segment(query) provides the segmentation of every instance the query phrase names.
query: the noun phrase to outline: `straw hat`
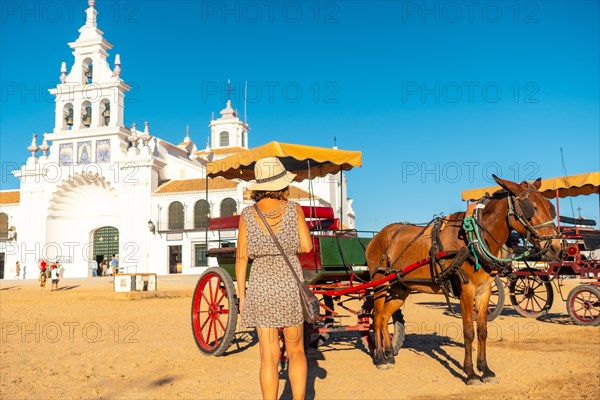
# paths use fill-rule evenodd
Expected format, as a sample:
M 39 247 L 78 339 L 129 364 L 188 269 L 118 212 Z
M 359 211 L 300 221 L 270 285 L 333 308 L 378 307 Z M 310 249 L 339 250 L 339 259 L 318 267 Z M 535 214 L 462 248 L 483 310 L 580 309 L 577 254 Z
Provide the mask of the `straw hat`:
M 255 163 L 255 178 L 256 182 L 248 187 L 249 190 L 254 191 L 278 191 L 287 187 L 293 180 L 296 175 L 285 170 L 283 165 L 277 157 L 267 157 L 259 160 Z

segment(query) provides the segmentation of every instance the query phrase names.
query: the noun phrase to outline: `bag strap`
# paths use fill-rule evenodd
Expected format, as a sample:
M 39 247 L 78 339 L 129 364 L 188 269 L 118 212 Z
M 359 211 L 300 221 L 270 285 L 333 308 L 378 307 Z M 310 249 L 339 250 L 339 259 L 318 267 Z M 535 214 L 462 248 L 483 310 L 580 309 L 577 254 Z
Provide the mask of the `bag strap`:
M 299 286 L 303 284 L 300 280 L 289 259 L 283 248 L 279 242 L 271 227 L 266 220 L 264 216 L 255 202 L 254 208 L 273 239 L 276 245 L 281 253 L 292 273 Z

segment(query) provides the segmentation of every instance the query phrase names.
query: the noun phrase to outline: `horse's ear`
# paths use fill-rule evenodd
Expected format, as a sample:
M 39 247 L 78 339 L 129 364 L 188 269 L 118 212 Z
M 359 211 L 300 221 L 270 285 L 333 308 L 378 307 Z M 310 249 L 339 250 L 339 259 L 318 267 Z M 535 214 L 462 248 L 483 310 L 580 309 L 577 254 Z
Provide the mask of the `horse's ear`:
M 535 188 L 539 190 L 541 186 L 542 179 L 541 177 L 537 179 L 531 184 L 535 187 Z
M 493 174 L 492 175 L 493 179 L 504 189 L 514 194 L 519 194 L 523 189 L 516 183 L 511 181 L 505 180 L 502 179 Z

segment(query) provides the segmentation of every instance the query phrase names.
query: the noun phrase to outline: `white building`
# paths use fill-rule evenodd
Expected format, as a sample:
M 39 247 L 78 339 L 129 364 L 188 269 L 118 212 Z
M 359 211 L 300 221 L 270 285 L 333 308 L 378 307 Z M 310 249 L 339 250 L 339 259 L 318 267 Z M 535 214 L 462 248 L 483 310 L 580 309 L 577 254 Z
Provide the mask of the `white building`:
M 14 279 L 16 261 L 21 263 L 20 278 L 37 279 L 39 257 L 60 261 L 65 269 L 65 277 L 88 277 L 92 261 L 117 254 L 121 270 L 141 272 L 199 274 L 208 266 L 216 265 L 216 260 L 205 258 L 205 248 L 218 245 L 219 232 L 207 230 L 208 217 L 232 216 L 249 204 L 246 181 L 210 180 L 207 203 L 205 174 L 208 157 L 218 158 L 249 148 L 249 127 L 238 117 L 229 100 L 220 117 L 210 122 L 211 144 L 199 152 L 188 133 L 180 144 L 172 144 L 153 135 L 147 122 L 140 128 L 124 126 L 125 97 L 129 87 L 121 77 L 120 56 L 116 55 L 112 69 L 108 61 L 111 44 L 104 39 L 102 31 L 97 28 L 94 2 L 90 1 L 85 25 L 79 29 L 79 38 L 69 45 L 73 50 L 74 59 L 69 73 L 64 62 L 61 67 L 60 83 L 50 91 L 55 97 L 55 119 L 52 133 L 45 133 L 40 145 L 35 135 L 28 149 L 30 155 L 23 167 L 13 173 L 20 181 L 20 191 L 0 191 L 0 278 Z M 340 197 L 339 176 L 314 183 L 312 205 L 331 206 L 339 218 L 340 199 L 344 198 L 344 226 L 354 228 L 354 214 L 350 199 L 346 199 L 346 181 Z M 305 181 L 291 188 L 291 198 L 305 205 L 309 204 L 308 185 Z M 221 239 L 235 239 L 235 232 L 221 232 Z

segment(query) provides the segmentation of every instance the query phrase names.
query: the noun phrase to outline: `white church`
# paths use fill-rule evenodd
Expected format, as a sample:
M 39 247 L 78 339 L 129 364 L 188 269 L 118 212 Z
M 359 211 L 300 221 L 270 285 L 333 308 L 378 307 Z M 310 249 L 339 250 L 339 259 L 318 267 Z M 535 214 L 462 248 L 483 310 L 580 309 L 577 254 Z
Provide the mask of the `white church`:
M 118 53 L 110 66 L 108 52 L 112 47 L 97 27 L 95 2 L 90 0 L 85 24 L 80 28 L 77 40 L 69 44 L 75 57 L 69 72 L 63 61 L 60 72 L 60 83 L 50 91 L 55 97 L 55 118 L 52 132 L 33 138 L 27 150 L 30 154 L 23 166 L 12 173 L 20 182 L 20 190 L 0 190 L 0 279 L 15 279 L 16 263 L 20 263 L 19 279 L 37 279 L 39 258 L 62 263 L 65 277 L 89 277 L 92 263 L 117 255 L 121 272 L 168 274 L 200 274 L 208 267 L 217 265 L 216 259 L 206 257 L 206 249 L 219 246 L 219 240 L 235 240 L 236 231 L 209 230 L 209 218 L 236 215 L 249 204 L 248 182 L 209 178 L 207 195 L 206 167 L 210 159 L 218 159 L 249 148 L 249 126 L 241 120 L 229 100 L 218 118 L 210 121 L 210 143 L 200 151 L 188 133 L 179 144 L 167 142 L 154 135 L 148 122 L 127 127 L 124 123 L 126 93 L 130 88 L 121 77 L 121 62 Z M 347 199 L 345 176 L 341 172 L 332 178 L 313 182 L 309 195 L 307 180 L 290 187 L 291 199 L 302 204 L 332 207 L 337 219 L 342 211 L 344 228 L 354 228 L 355 217 L 351 199 Z

